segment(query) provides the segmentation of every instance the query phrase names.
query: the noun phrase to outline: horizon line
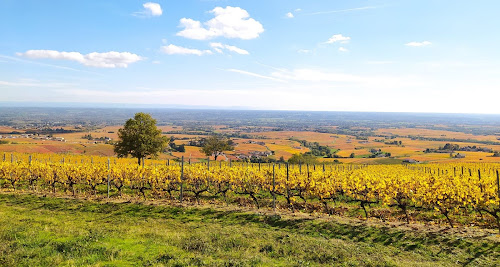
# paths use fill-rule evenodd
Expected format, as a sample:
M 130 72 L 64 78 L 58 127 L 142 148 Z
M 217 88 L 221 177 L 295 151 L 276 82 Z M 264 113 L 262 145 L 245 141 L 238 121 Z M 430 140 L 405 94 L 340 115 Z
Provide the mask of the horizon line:
M 500 113 L 480 113 L 436 112 L 414 111 L 373 111 L 351 110 L 305 110 L 283 109 L 263 109 L 250 107 L 230 106 L 226 107 L 220 106 L 190 105 L 170 105 L 148 104 L 116 103 L 105 103 L 83 102 L 35 102 L 13 101 L 0 101 L 0 108 L 76 108 L 99 109 L 162 109 L 185 110 L 194 110 L 245 111 L 259 111 L 282 112 L 321 112 L 344 113 L 380 113 L 419 114 L 432 114 L 455 115 L 487 115 L 500 116 Z

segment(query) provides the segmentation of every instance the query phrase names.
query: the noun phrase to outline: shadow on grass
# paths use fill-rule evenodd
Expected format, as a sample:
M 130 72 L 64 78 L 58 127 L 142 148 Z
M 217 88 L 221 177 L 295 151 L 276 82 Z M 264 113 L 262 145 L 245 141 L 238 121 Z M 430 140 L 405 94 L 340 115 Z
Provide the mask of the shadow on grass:
M 159 206 L 131 203 L 112 203 L 88 201 L 73 199 L 49 198 L 29 195 L 0 194 L 0 204 L 22 206 L 36 210 L 42 210 L 72 212 L 89 212 L 108 215 L 98 219 L 103 220 L 107 218 L 121 216 L 162 219 L 170 219 L 186 223 L 193 222 L 216 223 L 226 225 L 252 225 L 264 228 L 275 228 L 301 234 L 328 239 L 337 239 L 368 243 L 374 243 L 386 246 L 392 246 L 407 251 L 413 251 L 421 249 L 427 250 L 431 246 L 438 247 L 440 251 L 432 254 L 437 257 L 443 254 L 450 254 L 455 249 L 461 249 L 470 256 L 462 265 L 469 265 L 476 259 L 486 254 L 500 254 L 499 242 L 491 242 L 469 239 L 463 239 L 441 234 L 429 232 L 425 233 L 419 233 L 383 227 L 374 227 L 356 224 L 348 224 L 331 221 L 327 222 L 313 219 L 283 219 L 279 216 L 273 216 L 237 211 L 224 211 L 207 208 L 189 208 L 170 206 Z

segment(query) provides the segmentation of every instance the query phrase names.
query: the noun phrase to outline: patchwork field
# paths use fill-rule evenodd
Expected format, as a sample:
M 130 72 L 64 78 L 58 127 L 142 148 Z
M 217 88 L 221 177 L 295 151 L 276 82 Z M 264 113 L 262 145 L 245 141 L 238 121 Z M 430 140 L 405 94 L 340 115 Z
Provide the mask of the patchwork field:
M 499 162 L 500 158 L 492 157 L 493 153 L 483 152 L 464 151 L 460 152 L 466 158 L 453 158 L 447 153 L 423 153 L 427 149 L 438 149 L 451 141 L 440 141 L 412 139 L 407 136 L 416 136 L 424 138 L 457 139 L 464 140 L 464 142 L 455 141 L 451 142 L 460 146 L 481 147 L 487 148 L 493 151 L 500 151 L 500 142 L 497 135 L 475 135 L 451 131 L 416 128 L 383 128 L 373 131 L 377 135 L 394 137 L 388 138 L 371 136 L 362 138 L 353 135 L 322 133 L 311 131 L 274 131 L 269 127 L 269 131 L 262 131 L 254 132 L 255 128 L 261 130 L 266 128 L 246 127 L 246 131 L 241 129 L 235 129 L 222 125 L 217 125 L 210 128 L 216 132 L 230 134 L 238 133 L 257 138 L 232 138 L 236 145 L 234 151 L 226 152 L 227 157 L 220 157 L 219 160 L 237 160 L 240 155 L 259 155 L 259 153 L 274 152 L 269 157 L 273 159 L 278 159 L 282 157 L 286 160 L 295 154 L 302 154 L 312 150 L 294 140 L 302 140 L 328 147 L 337 154 L 338 158 L 318 158 L 322 162 L 333 162 L 370 164 L 380 162 L 399 163 L 406 158 L 424 162 Z M 107 126 L 102 128 L 85 132 L 63 133 L 57 133 L 52 136 L 65 138 L 65 142 L 46 140 L 38 140 L 20 137 L 3 139 L 0 149 L 0 153 L 18 152 L 29 153 L 69 153 L 108 156 L 113 156 L 113 147 L 100 141 L 84 139 L 84 135 L 90 135 L 94 138 L 109 138 L 115 141 L 118 137 L 117 133 L 120 126 Z M 167 135 L 174 138 L 177 145 L 185 145 L 186 152 L 173 152 L 168 155 L 160 155 L 161 159 L 189 158 L 194 162 L 206 159 L 205 155 L 201 152 L 199 147 L 187 146 L 189 141 L 206 137 L 206 135 L 199 135 L 199 131 L 188 131 L 179 126 L 158 126 L 164 132 L 174 131 L 179 133 Z M 379 150 L 393 160 L 376 158 L 372 158 L 372 152 Z M 0 132 L 5 134 L 20 130 L 2 126 Z M 359 127 L 351 129 L 358 130 L 370 130 Z M 391 144 L 395 141 L 402 143 L 399 145 Z M 494 142 L 487 145 L 483 142 Z M 349 158 L 353 153 L 355 158 Z M 442 130 L 447 128 L 441 125 Z
M 256 136 L 261 136 L 266 138 L 273 139 L 285 140 L 293 138 L 293 139 L 306 140 L 310 142 L 317 142 L 323 145 L 332 145 L 333 139 L 334 141 L 332 134 L 324 133 L 301 131 L 271 131 L 267 132 L 256 132 L 252 134 Z

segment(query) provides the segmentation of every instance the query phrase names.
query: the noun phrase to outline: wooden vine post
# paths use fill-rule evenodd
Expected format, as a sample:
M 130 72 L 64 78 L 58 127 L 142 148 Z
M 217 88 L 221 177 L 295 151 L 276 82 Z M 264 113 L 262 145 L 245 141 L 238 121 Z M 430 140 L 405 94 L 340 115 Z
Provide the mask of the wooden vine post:
M 107 197 L 109 200 L 110 194 L 110 160 L 108 157 L 107 164 L 108 173 L 107 180 Z
M 500 177 L 499 172 L 500 171 L 496 170 L 497 182 L 497 191 L 498 197 L 500 200 Z
M 181 175 L 180 180 L 181 178 L 180 190 L 180 194 L 179 198 L 181 203 L 183 202 L 183 188 L 184 172 L 184 156 L 182 156 L 181 159 Z
M 276 204 L 275 187 L 275 165 L 273 162 L 273 169 L 272 167 L 273 173 L 273 187 L 272 191 L 273 201 L 273 209 L 275 213 L 276 211 Z

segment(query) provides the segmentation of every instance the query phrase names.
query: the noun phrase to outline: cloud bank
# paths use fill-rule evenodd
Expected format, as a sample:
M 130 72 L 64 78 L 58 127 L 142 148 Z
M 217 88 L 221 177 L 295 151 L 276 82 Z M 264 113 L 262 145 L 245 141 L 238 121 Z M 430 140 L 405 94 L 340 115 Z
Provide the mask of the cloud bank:
M 129 52 L 118 52 L 112 51 L 103 53 L 93 52 L 85 55 L 78 52 L 63 52 L 52 50 L 29 50 L 24 53 L 17 53 L 17 55 L 33 59 L 48 59 L 65 60 L 74 61 L 90 67 L 107 68 L 127 68 L 129 64 L 134 63 L 144 59 L 140 56 Z

